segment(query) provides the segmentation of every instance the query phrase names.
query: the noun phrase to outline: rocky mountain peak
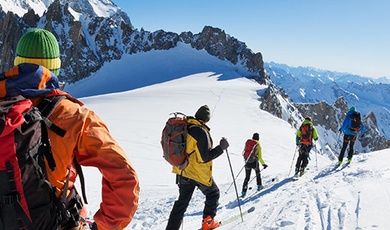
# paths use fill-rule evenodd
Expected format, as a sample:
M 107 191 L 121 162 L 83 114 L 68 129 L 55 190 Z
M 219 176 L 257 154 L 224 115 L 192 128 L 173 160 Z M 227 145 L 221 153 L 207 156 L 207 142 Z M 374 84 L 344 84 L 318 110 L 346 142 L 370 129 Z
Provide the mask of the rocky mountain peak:
M 254 74 L 249 77 L 264 83 L 264 64 L 261 53 L 253 53 L 245 44 L 230 36 L 220 29 L 207 26 L 198 34 L 186 33 L 178 34 L 161 30 L 152 32 L 134 29 L 127 15 L 115 7 L 111 1 L 104 1 L 92 2 L 96 4 L 104 5 L 107 16 L 103 18 L 104 12 L 95 12 L 89 0 L 60 1 L 56 0 L 48 6 L 46 10 L 41 17 L 31 9 L 21 17 L 12 13 L 7 13 L 0 11 L 0 27 L 2 39 L 0 45 L 1 58 L 0 71 L 4 71 L 13 67 L 14 52 L 18 40 L 24 32 L 35 27 L 42 27 L 52 32 L 57 38 L 60 44 L 62 66 L 59 78 L 63 81 L 72 83 L 87 77 L 101 68 L 107 62 L 120 59 L 123 55 L 149 51 L 153 49 L 158 50 L 165 50 L 173 48 L 180 42 L 191 44 L 194 49 L 204 49 L 209 53 L 223 60 L 227 60 L 235 64 L 241 64 Z

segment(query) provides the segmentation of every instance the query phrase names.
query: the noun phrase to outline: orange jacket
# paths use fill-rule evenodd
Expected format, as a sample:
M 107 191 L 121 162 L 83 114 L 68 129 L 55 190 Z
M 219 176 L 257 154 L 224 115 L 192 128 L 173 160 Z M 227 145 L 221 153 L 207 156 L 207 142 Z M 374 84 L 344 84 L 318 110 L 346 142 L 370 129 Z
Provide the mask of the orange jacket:
M 139 182 L 136 173 L 124 151 L 112 137 L 103 121 L 92 111 L 68 99 L 63 99 L 50 116 L 49 119 L 52 123 L 67 131 L 63 138 L 49 129 L 49 136 L 51 143 L 53 155 L 56 163 L 56 170 L 52 172 L 48 170 L 48 176 L 51 183 L 62 192 L 68 171 L 72 164 L 73 160 L 73 156 L 75 156 L 80 165 L 97 167 L 102 174 L 102 203 L 94 218 L 99 230 L 110 229 L 124 229 L 130 222 L 135 213 L 138 206 L 139 186 Z M 70 188 L 74 185 L 70 182 Z
M 130 223 L 138 207 L 139 183 L 137 175 L 124 151 L 112 137 L 103 121 L 92 111 L 82 106 L 70 97 L 61 101 L 49 117 L 50 121 L 67 133 L 62 137 L 48 129 L 54 159 L 57 167 L 53 172 L 47 167 L 48 179 L 57 189 L 56 195 L 60 198 L 69 170 L 70 174 L 69 188 L 73 187 L 76 175 L 73 164 L 73 157 L 75 157 L 80 165 L 96 167 L 102 173 L 102 201 L 99 209 L 94 216 L 95 222 L 100 230 L 110 229 L 115 230 L 123 229 Z M 57 77 L 46 68 L 35 64 L 22 63 L 8 71 L 0 74 L 0 97 L 8 97 L 21 95 L 32 100 L 34 105 L 38 104 L 42 97 L 52 95 L 61 95 L 65 93 L 58 90 L 59 86 Z

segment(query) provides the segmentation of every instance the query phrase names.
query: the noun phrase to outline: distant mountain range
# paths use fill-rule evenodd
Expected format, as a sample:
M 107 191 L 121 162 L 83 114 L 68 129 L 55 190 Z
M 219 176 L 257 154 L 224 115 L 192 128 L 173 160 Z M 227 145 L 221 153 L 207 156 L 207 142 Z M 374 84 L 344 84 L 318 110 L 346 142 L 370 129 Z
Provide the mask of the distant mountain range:
M 279 64 L 272 62 L 265 64 L 265 68 L 271 79 L 276 85 L 282 88 L 295 103 L 317 103 L 324 101 L 330 104 L 334 103 L 338 98 L 343 97 L 349 106 L 355 106 L 363 114 L 367 114 L 371 112 L 375 113 L 380 131 L 388 138 L 390 137 L 390 84 L 384 82 L 389 80 L 386 78 L 376 80 L 355 75 L 316 69 L 308 67 L 290 67 L 284 64 Z
M 337 140 L 337 128 L 340 124 L 348 107 L 353 105 L 365 115 L 369 136 L 359 141 L 357 150 L 368 151 L 386 148 L 390 147 L 389 139 L 390 135 L 390 90 L 389 79 L 385 78 L 375 80 L 349 74 L 333 72 L 306 67 L 291 67 L 287 65 L 270 62 L 265 64 L 261 53 L 253 53 L 244 43 L 225 33 L 222 29 L 207 26 L 199 33 L 185 32 L 178 34 L 161 30 L 152 32 L 137 29 L 133 27 L 127 14 L 121 11 L 112 1 L 80 0 L 67 1 L 51 0 L 39 2 L 33 1 L 14 1 L 0 0 L 0 51 L 1 55 L 0 64 L 0 71 L 4 71 L 12 67 L 15 54 L 14 50 L 18 40 L 24 32 L 31 28 L 38 27 L 48 29 L 55 34 L 61 45 L 62 70 L 59 76 L 61 80 L 70 83 L 75 83 L 96 73 L 104 66 L 109 66 L 112 61 L 121 59 L 125 55 L 133 55 L 154 50 L 168 51 L 180 44 L 188 44 L 195 50 L 204 50 L 210 55 L 222 60 L 231 62 L 233 70 L 239 66 L 247 71 L 240 71 L 242 77 L 252 78 L 261 84 L 269 85 L 268 90 L 258 93 L 262 98 L 260 108 L 265 110 L 295 125 L 299 124 L 303 116 L 309 112 L 329 122 L 322 125 L 323 133 L 329 135 L 328 129 L 332 132 L 326 144 L 328 148 L 335 149 L 334 145 Z M 330 119 L 327 114 L 334 114 Z M 178 65 L 174 68 L 183 68 Z M 126 88 L 117 88 L 123 91 Z

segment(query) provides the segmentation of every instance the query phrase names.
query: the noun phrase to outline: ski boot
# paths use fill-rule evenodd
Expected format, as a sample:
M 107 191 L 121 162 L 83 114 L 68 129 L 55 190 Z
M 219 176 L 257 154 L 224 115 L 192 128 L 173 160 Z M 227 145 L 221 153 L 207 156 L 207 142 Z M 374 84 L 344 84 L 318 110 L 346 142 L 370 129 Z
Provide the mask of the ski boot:
M 246 192 L 242 192 L 241 197 L 242 198 L 244 198 L 246 196 Z
M 262 190 L 264 187 L 263 185 L 258 185 L 257 190 L 258 191 Z
M 220 222 L 214 220 L 211 216 L 206 216 L 208 217 L 203 218 L 202 225 L 202 230 L 211 230 L 216 228 L 220 226 Z
M 300 171 L 299 176 L 303 176 L 305 172 L 305 169 L 303 167 Z

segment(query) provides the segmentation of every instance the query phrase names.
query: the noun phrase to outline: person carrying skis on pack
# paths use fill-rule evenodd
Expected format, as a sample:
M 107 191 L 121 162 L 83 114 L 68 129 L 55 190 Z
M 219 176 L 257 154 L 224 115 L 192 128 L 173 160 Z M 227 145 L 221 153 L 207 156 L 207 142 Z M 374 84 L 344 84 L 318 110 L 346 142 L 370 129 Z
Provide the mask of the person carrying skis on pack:
M 314 138 L 314 141 L 318 140 L 318 136 L 317 131 L 312 122 L 312 118 L 309 116 L 304 119 L 304 120 L 300 127 L 297 131 L 296 136 L 296 144 L 298 149 L 299 155 L 296 163 L 295 172 L 295 176 L 298 176 L 298 173 L 301 177 L 303 175 L 308 164 L 309 155 L 310 151 L 315 143 L 316 142 L 312 143 Z
M 264 188 L 262 184 L 261 176 L 260 171 L 261 171 L 259 165 L 261 164 L 265 170 L 268 166 L 264 161 L 262 158 L 262 149 L 259 140 L 259 135 L 258 133 L 254 133 L 252 137 L 252 139 L 248 139 L 246 142 L 244 151 L 245 169 L 245 177 L 242 189 L 242 193 L 241 197 L 245 197 L 248 189 L 248 183 L 250 179 L 252 169 L 254 169 L 256 174 L 257 187 L 257 191 L 259 191 Z
M 27 31 L 20 39 L 16 48 L 16 56 L 13 69 L 3 73 L 0 83 L 0 97 L 11 97 L 20 95 L 31 100 L 34 106 L 41 106 L 46 99 L 61 98 L 52 113 L 48 118 L 50 124 L 65 131 L 62 137 L 48 128 L 48 135 L 50 140 L 52 153 L 57 167 L 52 171 L 46 163 L 47 175 L 50 182 L 55 189 L 56 197 L 60 200 L 72 201 L 77 194 L 74 184 L 77 176 L 77 169 L 80 165 L 96 167 L 102 174 L 101 202 L 99 208 L 94 216 L 94 222 L 91 227 L 96 230 L 115 229 L 125 229 L 132 219 L 138 206 L 139 188 L 138 177 L 125 152 L 113 138 L 104 122 L 93 111 L 83 107 L 81 102 L 60 90 L 58 79 L 56 75 L 60 72 L 61 65 L 59 44 L 54 34 L 46 30 L 37 28 Z M 82 207 L 75 220 L 76 227 L 72 227 L 71 230 L 84 229 L 87 211 L 81 200 L 77 205 Z M 44 229 L 58 229 L 58 226 L 48 226 Z
M 348 111 L 348 112 L 344 121 L 343 124 L 339 130 L 342 133 L 344 133 L 343 141 L 343 145 L 338 159 L 338 165 L 341 165 L 343 160 L 346 149 L 349 143 L 349 149 L 347 159 L 348 159 L 347 163 L 350 164 L 352 160 L 354 149 L 353 150 L 354 144 L 359 133 L 359 131 L 362 137 L 363 137 L 365 132 L 365 128 L 363 122 L 361 122 L 361 118 L 359 113 L 353 105 Z
M 210 119 L 210 111 L 208 106 L 204 105 L 198 109 L 194 117 L 187 117 L 187 121 L 189 126 L 186 142 L 186 147 L 188 155 L 188 165 L 182 170 L 177 166 L 173 166 L 172 172 L 176 174 L 176 180 L 179 190 L 179 198 L 175 202 L 171 211 L 167 225 L 165 230 L 179 230 L 182 223 L 183 217 L 195 189 L 198 188 L 206 197 L 203 213 L 202 230 L 215 229 L 221 224 L 213 218 L 216 216 L 217 208 L 219 203 L 220 191 L 212 176 L 212 160 L 218 157 L 228 148 L 229 144 L 225 138 L 221 138 L 219 145 L 214 148 L 210 133 L 210 129 L 206 124 Z

